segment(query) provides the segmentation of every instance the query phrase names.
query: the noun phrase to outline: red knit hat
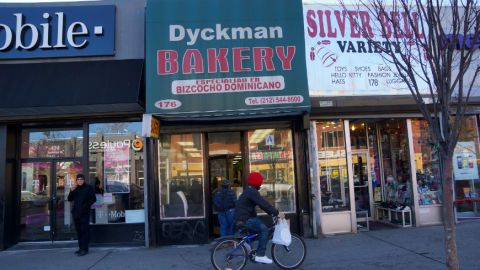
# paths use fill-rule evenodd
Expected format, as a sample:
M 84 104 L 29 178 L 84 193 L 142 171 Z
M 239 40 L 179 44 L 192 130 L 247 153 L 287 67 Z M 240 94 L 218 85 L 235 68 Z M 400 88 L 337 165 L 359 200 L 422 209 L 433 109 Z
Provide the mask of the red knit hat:
M 253 172 L 249 174 L 247 180 L 248 185 L 254 186 L 256 187 L 260 187 L 262 185 L 263 181 L 263 177 L 260 173 L 256 172 Z

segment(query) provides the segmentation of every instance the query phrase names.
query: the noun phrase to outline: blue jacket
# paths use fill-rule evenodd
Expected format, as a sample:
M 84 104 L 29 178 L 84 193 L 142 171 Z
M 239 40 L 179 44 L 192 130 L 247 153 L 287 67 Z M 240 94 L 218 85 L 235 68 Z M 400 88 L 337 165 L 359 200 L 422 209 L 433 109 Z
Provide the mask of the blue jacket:
M 230 209 L 235 208 L 236 200 L 236 195 L 234 191 L 228 186 L 222 186 L 220 190 L 217 190 L 214 194 L 214 207 L 216 211 L 220 212 L 224 212 L 229 210 Z

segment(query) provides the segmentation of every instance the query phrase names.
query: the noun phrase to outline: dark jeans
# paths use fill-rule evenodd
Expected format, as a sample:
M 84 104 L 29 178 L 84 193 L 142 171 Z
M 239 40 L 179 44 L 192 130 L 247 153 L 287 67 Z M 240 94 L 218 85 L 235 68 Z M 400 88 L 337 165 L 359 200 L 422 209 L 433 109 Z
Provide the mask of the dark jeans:
M 236 209 L 232 208 L 225 212 L 219 212 L 218 214 L 218 218 L 220 226 L 220 233 L 221 237 L 223 237 L 234 234 L 234 230 L 235 224 L 234 225 L 235 214 L 235 210 Z
M 85 215 L 78 218 L 74 218 L 75 227 L 77 235 L 78 241 L 79 249 L 82 250 L 88 251 L 89 241 L 89 223 L 90 217 L 89 215 Z
M 245 224 L 248 229 L 256 232 L 259 234 L 258 239 L 258 246 L 256 250 L 256 256 L 260 257 L 265 256 L 266 250 L 266 246 L 268 242 L 268 228 L 259 218 L 255 217 L 256 218 L 249 218 Z

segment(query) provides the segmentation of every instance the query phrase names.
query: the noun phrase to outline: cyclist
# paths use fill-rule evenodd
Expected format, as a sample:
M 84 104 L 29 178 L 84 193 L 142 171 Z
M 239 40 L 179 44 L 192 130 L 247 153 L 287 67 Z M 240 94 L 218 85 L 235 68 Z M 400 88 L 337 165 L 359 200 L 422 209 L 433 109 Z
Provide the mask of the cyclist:
M 266 251 L 266 247 L 268 240 L 268 228 L 257 216 L 255 208 L 257 205 L 268 214 L 274 216 L 279 216 L 280 219 L 285 217 L 284 213 L 281 213 L 263 198 L 258 191 L 263 182 L 263 176 L 257 172 L 253 172 L 248 175 L 247 181 L 248 185 L 237 201 L 236 207 L 235 211 L 236 211 L 235 221 L 237 226 L 244 225 L 250 230 L 254 231 L 259 234 L 258 239 L 258 246 L 256 252 L 255 261 L 260 263 L 271 264 L 272 260 L 265 255 Z

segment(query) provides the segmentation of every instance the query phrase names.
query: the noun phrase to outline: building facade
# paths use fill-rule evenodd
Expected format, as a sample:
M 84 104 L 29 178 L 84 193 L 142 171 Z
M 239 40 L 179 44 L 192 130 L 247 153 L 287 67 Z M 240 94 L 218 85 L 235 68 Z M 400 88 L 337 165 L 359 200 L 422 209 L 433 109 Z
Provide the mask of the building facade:
M 304 119 L 310 108 L 307 89 L 302 28 L 301 1 L 222 1 L 212 0 L 201 3 L 197 1 L 149 1 L 147 7 L 146 79 L 146 114 L 159 121 L 159 138 L 149 139 L 149 149 L 153 154 L 154 158 L 149 172 L 153 181 L 149 192 L 151 211 L 149 215 L 152 239 L 157 244 L 188 243 L 204 243 L 219 236 L 218 216 L 211 205 L 212 195 L 224 179 L 228 179 L 238 197 L 246 186 L 246 178 L 249 172 L 258 171 L 266 178 L 260 192 L 274 206 L 291 218 L 293 231 L 310 233 L 308 187 L 306 167 L 306 128 Z M 271 222 L 267 216 L 263 216 L 267 222 Z
M 145 1 L 115 1 L 37 4 L 4 4 L 0 7 L 2 30 L 0 57 L 0 78 L 3 97 L 0 105 L 1 153 L 2 161 L 0 183 L 1 210 L 0 229 L 0 248 L 4 249 L 14 244 L 24 242 L 75 240 L 75 232 L 70 212 L 70 203 L 66 199 L 77 173 L 84 173 L 92 187 L 98 178 L 99 186 L 96 203 L 91 211 L 92 243 L 137 243 L 144 244 L 143 143 L 141 136 L 141 122 L 144 109 L 144 35 Z
M 219 236 L 217 215 L 212 206 L 212 194 L 224 179 L 228 179 L 238 197 L 246 186 L 248 172 L 259 171 L 266 179 L 259 193 L 289 218 L 292 230 L 306 237 L 339 233 L 355 233 L 374 220 L 402 227 L 438 224 L 442 222 L 442 192 L 436 153 L 428 134 L 426 124 L 408 90 L 404 89 L 394 68 L 375 58 L 376 51 L 367 45 L 351 26 L 337 19 L 343 8 L 289 0 L 239 1 L 148 1 L 107 0 L 90 2 L 24 5 L 0 4 L 0 86 L 4 95 L 0 102 L 0 250 L 24 242 L 65 241 L 76 240 L 66 197 L 77 173 L 84 173 L 92 186 L 99 182 L 97 201 L 91 209 L 92 242 L 150 246 L 176 244 L 205 243 Z M 480 196 L 478 118 L 479 87 L 476 87 L 454 156 L 455 206 L 458 220 L 480 218 Z M 270 223 L 270 219 L 259 210 L 260 216 Z
M 353 23 L 346 23 L 340 19 L 345 11 L 343 6 L 312 4 L 306 3 L 304 7 L 304 21 L 308 80 L 312 107 L 309 137 L 310 166 L 312 173 L 312 194 L 316 194 L 313 206 L 315 214 L 314 225 L 315 235 L 355 232 L 368 226 L 368 221 L 376 221 L 402 227 L 442 224 L 443 195 L 437 153 L 428 131 L 428 125 L 421 115 L 408 89 L 403 85 L 394 65 L 382 59 L 372 44 L 365 39 Z M 463 124 L 458 144 L 454 154 L 454 177 L 455 207 L 458 220 L 479 217 L 478 206 L 478 120 L 477 111 L 479 82 L 477 78 L 469 105 L 469 114 Z M 370 16 L 367 8 L 352 7 L 349 13 L 359 19 L 375 41 L 385 44 L 388 40 L 375 31 L 380 28 Z M 424 95 L 429 94 L 427 85 L 419 78 L 419 89 L 425 89 Z M 412 66 L 420 75 L 418 63 L 412 62 Z M 470 72 L 464 80 L 474 80 Z

